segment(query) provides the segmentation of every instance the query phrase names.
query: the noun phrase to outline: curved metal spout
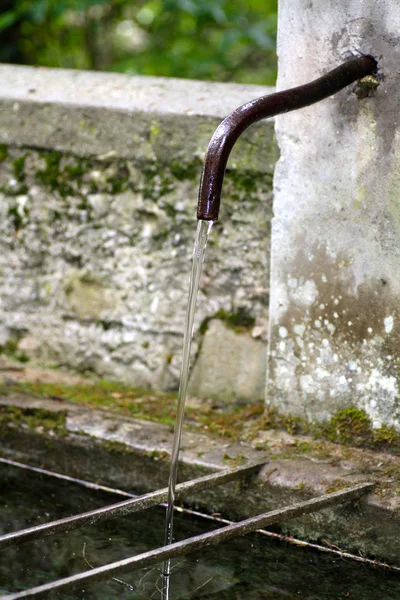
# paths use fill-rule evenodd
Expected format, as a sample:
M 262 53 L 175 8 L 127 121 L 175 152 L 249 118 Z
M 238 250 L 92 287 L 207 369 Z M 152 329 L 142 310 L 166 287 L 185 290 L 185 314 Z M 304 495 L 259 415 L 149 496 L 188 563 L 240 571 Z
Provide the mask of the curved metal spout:
M 362 56 L 350 60 L 310 83 L 253 100 L 239 107 L 223 120 L 214 133 L 209 144 L 206 155 L 200 184 L 197 214 L 197 219 L 213 221 L 218 219 L 222 188 L 226 165 L 233 146 L 244 131 L 252 124 L 262 119 L 308 106 L 324 99 L 334 94 L 353 82 L 368 75 L 374 74 L 377 68 L 377 63 L 372 56 Z

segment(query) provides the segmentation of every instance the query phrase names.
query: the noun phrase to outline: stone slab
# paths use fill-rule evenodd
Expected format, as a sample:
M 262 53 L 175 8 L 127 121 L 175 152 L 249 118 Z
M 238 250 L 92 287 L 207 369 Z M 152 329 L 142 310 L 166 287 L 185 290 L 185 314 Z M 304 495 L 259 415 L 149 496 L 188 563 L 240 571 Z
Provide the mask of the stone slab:
M 0 68 L 0 143 L 26 145 L 73 152 L 81 156 L 91 155 L 110 156 L 140 160 L 155 159 L 165 163 L 174 159 L 188 162 L 204 156 L 210 137 L 220 120 L 240 105 L 252 99 L 272 92 L 271 87 L 222 83 L 217 83 L 73 70 L 38 68 L 2 64 Z M 269 120 L 253 127 L 240 143 L 232 156 L 230 165 L 269 173 L 273 170 L 276 154 L 270 142 L 273 135 L 273 121 Z
M 253 402 L 264 398 L 265 384 L 266 344 L 259 340 L 253 338 L 251 331 L 238 332 L 226 327 L 221 320 L 214 319 L 209 324 L 201 345 L 189 383 L 189 393 L 200 398 L 210 398 L 230 402 Z

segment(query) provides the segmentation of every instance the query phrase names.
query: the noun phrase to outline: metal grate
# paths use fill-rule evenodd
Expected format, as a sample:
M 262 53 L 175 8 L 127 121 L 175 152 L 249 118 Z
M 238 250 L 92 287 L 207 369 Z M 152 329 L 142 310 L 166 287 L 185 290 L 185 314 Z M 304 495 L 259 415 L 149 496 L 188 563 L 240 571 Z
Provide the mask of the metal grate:
M 238 536 L 242 536 L 266 526 L 314 512 L 323 508 L 358 498 L 373 488 L 373 483 L 364 483 L 352 487 L 261 514 L 182 541 L 165 546 L 134 556 L 23 591 L 2 596 L 0 600 L 16 600 L 24 598 L 46 598 L 53 592 L 76 588 L 84 584 L 111 578 L 117 575 L 196 551 L 206 546 L 214 545 Z M 126 515 L 165 502 L 168 490 L 165 488 L 98 509 L 0 536 L 0 548 L 22 543 L 29 540 L 35 540 L 58 533 L 102 521 L 113 517 Z M 266 462 L 233 469 L 195 479 L 178 485 L 176 489 L 177 497 L 181 497 L 187 492 L 195 492 L 255 474 Z M 126 492 L 72 478 L 5 459 L 0 461 L 16 467 L 25 468 L 77 483 L 86 487 L 131 496 Z

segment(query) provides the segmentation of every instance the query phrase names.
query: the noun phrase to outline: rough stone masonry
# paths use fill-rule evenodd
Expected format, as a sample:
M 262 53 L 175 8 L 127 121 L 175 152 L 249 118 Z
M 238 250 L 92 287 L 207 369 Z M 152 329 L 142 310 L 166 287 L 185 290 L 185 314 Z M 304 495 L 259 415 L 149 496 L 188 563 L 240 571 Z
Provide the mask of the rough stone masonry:
M 351 87 L 317 105 L 277 118 L 277 135 L 281 156 L 275 172 L 275 192 L 272 246 L 268 403 L 281 411 L 313 420 L 326 420 L 339 408 L 354 406 L 365 410 L 376 428 L 383 424 L 400 427 L 400 138 L 399 122 L 400 6 L 395 0 L 369 1 L 328 0 L 322 3 L 305 0 L 282 0 L 280 7 L 279 38 L 279 89 L 309 81 L 358 53 L 371 54 L 379 61 L 379 87 L 370 95 Z
M 0 71 L 0 348 L 4 356 L 46 365 L 63 366 L 141 387 L 168 390 L 177 389 L 190 264 L 196 226 L 196 201 L 202 159 L 211 134 L 223 116 L 247 100 L 270 92 L 268 88 L 46 69 L 2 65 Z M 193 393 L 231 401 L 260 399 L 264 397 L 266 358 L 266 326 L 268 299 L 269 232 L 272 198 L 272 174 L 277 155 L 272 121 L 253 128 L 240 144 L 230 163 L 221 218 L 211 236 L 200 292 L 195 330 Z M 218 358 L 218 374 L 210 369 Z

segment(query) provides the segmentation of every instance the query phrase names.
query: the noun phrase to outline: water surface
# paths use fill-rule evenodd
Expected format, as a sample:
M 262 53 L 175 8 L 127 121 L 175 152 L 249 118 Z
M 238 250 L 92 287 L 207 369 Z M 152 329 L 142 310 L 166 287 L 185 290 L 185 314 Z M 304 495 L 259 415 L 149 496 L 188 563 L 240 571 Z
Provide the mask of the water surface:
M 215 600 L 271 600 L 275 599 L 300 600 L 376 600 L 377 596 L 385 600 L 398 600 L 400 596 L 400 574 L 325 555 L 254 534 L 172 561 L 170 600 L 210 599 Z M 165 509 L 155 508 L 126 517 L 107 521 L 102 524 L 53 536 L 40 541 L 7 548 L 1 552 L 0 569 L 0 590 L 3 594 L 31 587 L 90 568 L 83 558 L 84 547 L 87 561 L 95 567 L 163 545 Z M 118 501 L 118 497 L 93 491 L 11 467 L 0 466 L 0 531 L 4 533 Z M 161 565 L 121 575 L 122 583 L 107 581 L 91 584 L 77 591 L 54 593 L 52 598 L 71 600 L 160 599 Z M 208 522 L 176 514 L 176 539 L 182 539 L 218 527 Z

